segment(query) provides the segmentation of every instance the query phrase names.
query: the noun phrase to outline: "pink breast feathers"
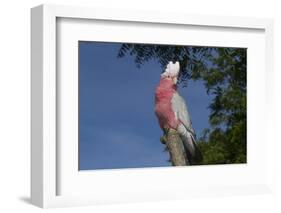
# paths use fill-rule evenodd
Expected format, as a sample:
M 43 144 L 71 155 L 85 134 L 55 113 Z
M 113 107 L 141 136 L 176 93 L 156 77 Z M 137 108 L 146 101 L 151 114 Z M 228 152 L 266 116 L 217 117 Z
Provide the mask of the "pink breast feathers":
M 177 92 L 177 88 L 176 86 L 170 78 L 161 78 L 160 82 L 156 89 L 155 96 L 155 112 L 159 122 L 159 124 L 162 129 L 166 128 L 170 128 L 177 129 L 179 122 L 177 119 L 175 114 L 172 108 L 172 98 L 175 92 Z

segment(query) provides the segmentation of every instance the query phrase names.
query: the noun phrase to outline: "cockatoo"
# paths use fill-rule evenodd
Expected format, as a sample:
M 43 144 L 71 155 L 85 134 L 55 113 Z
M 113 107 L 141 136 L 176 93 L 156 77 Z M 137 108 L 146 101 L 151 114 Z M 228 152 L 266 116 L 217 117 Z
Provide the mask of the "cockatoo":
M 179 62 L 173 63 L 174 62 L 169 62 L 165 70 L 161 75 L 160 83 L 157 87 L 155 93 L 155 112 L 159 122 L 160 127 L 165 131 L 165 129 L 173 129 L 177 131 L 183 143 L 183 145 L 186 155 L 189 164 L 195 164 L 200 162 L 202 158 L 201 152 L 197 146 L 195 138 L 195 134 L 188 111 L 186 104 L 184 100 L 177 91 L 177 85 L 178 75 L 180 70 L 180 66 Z

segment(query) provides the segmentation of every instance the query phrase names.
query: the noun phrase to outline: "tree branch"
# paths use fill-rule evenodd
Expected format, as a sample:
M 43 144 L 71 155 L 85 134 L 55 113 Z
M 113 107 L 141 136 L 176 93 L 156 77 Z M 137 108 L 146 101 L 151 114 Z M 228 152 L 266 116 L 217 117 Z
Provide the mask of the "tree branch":
M 173 166 L 184 166 L 189 165 L 189 164 L 185 155 L 183 144 L 181 139 L 176 130 L 172 129 L 166 129 L 164 132 L 164 136 L 161 137 L 160 141 L 164 144 L 166 145 L 170 155 L 170 160 Z

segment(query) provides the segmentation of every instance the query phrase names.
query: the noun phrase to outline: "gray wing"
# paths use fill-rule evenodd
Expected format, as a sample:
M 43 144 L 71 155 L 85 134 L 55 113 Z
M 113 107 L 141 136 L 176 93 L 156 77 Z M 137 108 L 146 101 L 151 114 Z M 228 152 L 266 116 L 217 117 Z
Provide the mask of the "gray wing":
M 185 149 L 186 155 L 188 161 L 191 165 L 200 163 L 202 160 L 202 155 L 196 143 L 195 134 L 194 130 L 192 126 L 189 114 L 184 99 L 177 93 L 176 92 L 173 96 L 172 101 L 172 108 L 175 113 L 175 115 L 181 122 L 182 123 L 178 126 L 177 130 L 182 140 Z
M 179 119 L 183 124 L 187 130 L 188 131 L 192 133 L 195 138 L 195 133 L 193 128 L 192 125 L 188 111 L 185 101 L 177 92 L 173 94 L 172 101 L 172 108 L 173 110 L 176 114 L 177 119 Z

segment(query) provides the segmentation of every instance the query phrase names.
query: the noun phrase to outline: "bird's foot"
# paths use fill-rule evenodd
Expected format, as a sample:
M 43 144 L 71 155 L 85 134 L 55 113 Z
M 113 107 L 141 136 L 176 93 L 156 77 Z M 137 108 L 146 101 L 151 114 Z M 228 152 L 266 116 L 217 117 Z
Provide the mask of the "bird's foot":
M 162 144 L 166 144 L 167 140 L 167 139 L 166 135 L 164 135 L 160 137 L 160 140 Z
M 164 131 L 163 136 L 160 137 L 160 140 L 162 144 L 166 144 L 167 142 L 167 135 L 170 134 L 170 135 L 173 134 L 178 134 L 176 129 L 170 128 L 166 128 L 162 130 Z

